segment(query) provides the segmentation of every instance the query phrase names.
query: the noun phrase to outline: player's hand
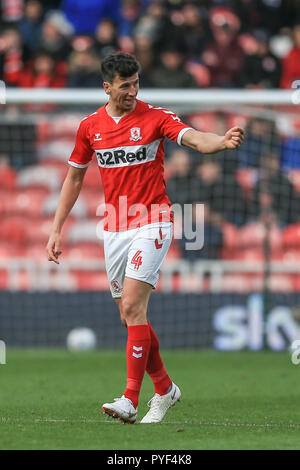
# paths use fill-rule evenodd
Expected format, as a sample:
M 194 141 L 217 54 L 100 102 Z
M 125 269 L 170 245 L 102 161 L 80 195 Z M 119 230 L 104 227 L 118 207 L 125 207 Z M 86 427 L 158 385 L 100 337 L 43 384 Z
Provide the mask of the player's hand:
M 242 128 L 238 127 L 233 127 L 227 131 L 224 137 L 224 142 L 226 150 L 227 149 L 235 149 L 239 147 L 242 143 L 244 139 L 244 131 Z
M 58 258 L 62 252 L 60 248 L 61 244 L 61 239 L 60 234 L 56 233 L 55 234 L 51 234 L 48 242 L 46 248 L 47 255 L 48 257 L 48 261 L 52 261 L 56 263 L 57 264 L 59 264 Z

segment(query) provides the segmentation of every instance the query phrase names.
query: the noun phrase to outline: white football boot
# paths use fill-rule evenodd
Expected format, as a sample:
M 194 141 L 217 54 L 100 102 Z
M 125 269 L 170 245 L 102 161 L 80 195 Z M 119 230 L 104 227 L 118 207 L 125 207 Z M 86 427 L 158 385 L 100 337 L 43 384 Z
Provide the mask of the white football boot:
M 168 409 L 176 404 L 177 401 L 180 401 L 181 392 L 178 386 L 174 383 L 172 383 L 172 388 L 168 393 L 164 395 L 160 395 L 156 393 L 153 397 L 148 403 L 150 409 L 146 415 L 143 418 L 140 423 L 157 423 L 162 421 Z
M 104 413 L 114 418 L 118 418 L 121 422 L 125 423 L 129 423 L 133 424 L 136 421 L 138 409 L 134 407 L 131 400 L 122 395 L 122 398 L 115 398 L 113 403 L 106 403 L 102 405 L 102 409 Z

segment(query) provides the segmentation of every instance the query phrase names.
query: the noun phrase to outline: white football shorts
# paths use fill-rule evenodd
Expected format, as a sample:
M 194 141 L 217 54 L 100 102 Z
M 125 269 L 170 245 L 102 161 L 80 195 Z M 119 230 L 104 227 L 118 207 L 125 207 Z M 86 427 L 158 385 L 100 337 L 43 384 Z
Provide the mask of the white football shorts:
M 142 281 L 151 285 L 155 288 L 158 281 L 160 269 L 170 246 L 173 234 L 173 222 L 157 222 L 126 231 L 116 232 L 103 231 L 106 269 L 112 296 L 114 298 L 119 298 L 122 296 L 124 276 Z

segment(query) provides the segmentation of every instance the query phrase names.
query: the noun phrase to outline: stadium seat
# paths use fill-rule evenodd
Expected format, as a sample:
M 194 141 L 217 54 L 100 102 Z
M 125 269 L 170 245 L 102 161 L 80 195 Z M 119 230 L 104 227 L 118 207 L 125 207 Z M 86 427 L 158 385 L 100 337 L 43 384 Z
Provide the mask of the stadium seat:
M 107 276 L 105 272 L 87 271 L 73 271 L 72 269 L 71 273 L 72 277 L 76 280 L 77 290 L 83 290 L 87 291 L 91 290 L 100 291 L 106 291 L 110 289 L 108 280 Z
M 29 259 L 34 260 L 39 262 L 46 261 L 47 261 L 47 258 L 45 246 L 43 243 L 35 243 L 27 246 L 23 247 L 23 256 Z
M 68 243 L 89 242 L 94 242 L 100 239 L 97 235 L 99 230 L 98 225 L 99 221 L 95 220 L 84 220 L 79 222 L 75 222 L 70 229 L 66 239 Z
M 42 214 L 42 206 L 46 197 L 47 197 L 48 191 L 47 189 L 31 188 L 25 188 L 14 191 L 7 192 L 2 195 L 0 205 L 2 209 L 3 214 L 10 215 L 17 215 L 31 217 L 40 217 Z
M 45 217 L 46 216 L 54 215 L 58 204 L 60 194 L 58 192 L 52 194 L 45 199 L 42 206 L 42 213 Z M 70 213 L 73 217 L 78 218 L 84 218 L 86 217 L 88 212 L 87 209 L 84 199 L 80 195 L 74 205 Z
M 201 129 L 202 132 L 215 132 L 216 126 L 216 116 L 214 112 L 203 112 L 199 113 L 189 114 L 189 123 L 192 127 L 197 129 Z
M 20 246 L 18 245 L 12 244 L 9 240 L 3 241 L 4 240 L 0 240 L 0 261 L 3 261 L 9 259 L 13 257 L 17 254 L 19 254 L 16 249 L 16 246 Z
M 284 293 L 288 293 L 293 292 L 294 288 L 293 276 L 285 274 L 272 274 L 270 278 L 270 290 L 273 292 Z
M 52 159 L 58 161 L 67 162 L 74 148 L 74 138 L 70 140 L 61 139 L 60 141 L 59 139 L 45 143 L 37 146 L 37 153 L 40 161 Z
M 264 251 L 263 247 L 248 247 L 240 248 L 230 252 L 227 256 L 223 257 L 223 259 L 230 260 L 242 261 L 253 262 L 264 262 L 266 259 L 266 254 Z M 283 259 L 283 250 L 271 250 L 270 257 L 271 261 L 279 261 Z
M 255 247 L 253 248 L 245 248 L 239 249 L 234 252 L 234 258 L 232 259 L 243 261 L 249 261 L 249 262 L 253 261 L 257 262 L 264 261 L 265 257 L 263 249 L 259 247 Z
M 61 187 L 62 179 L 60 173 L 56 170 L 52 168 L 45 168 L 42 166 L 32 166 L 21 170 L 18 174 L 18 185 L 20 188 L 33 187 L 38 187 L 47 188 L 52 191 L 58 191 Z
M 65 161 L 59 161 L 51 159 L 46 159 L 40 162 L 39 165 L 41 167 L 53 169 L 59 172 L 61 179 L 64 180 L 67 174 L 69 168 L 69 164 L 67 162 L 67 157 Z
M 102 184 L 100 175 L 98 167 L 95 160 L 89 165 L 89 166 L 85 175 L 84 182 L 84 187 L 87 188 L 94 190 L 99 190 L 98 191 L 102 189 Z
M 241 273 L 229 273 L 223 275 L 222 280 L 221 287 L 221 291 L 225 293 L 247 293 L 253 290 L 254 285 L 257 285 L 257 275 Z
M 74 245 L 65 245 L 63 244 L 62 248 L 63 254 L 62 252 L 62 257 L 68 259 L 90 259 L 95 260 L 104 258 L 104 252 L 103 245 L 100 241 L 98 242 L 85 242 L 77 243 Z
M 53 219 L 48 218 L 44 219 L 33 220 L 27 225 L 26 230 L 26 240 L 27 244 L 31 244 L 38 243 L 43 244 L 45 248 L 51 230 Z
M 284 250 L 282 258 L 283 261 L 295 263 L 294 262 L 300 263 L 300 246 L 297 248 Z
M 227 120 L 227 125 L 228 129 L 234 127 L 238 126 L 244 128 L 245 128 L 249 119 L 250 118 L 246 115 L 235 113 L 233 114 L 229 114 Z
M 238 230 L 237 235 L 237 243 L 239 248 L 246 247 L 262 247 L 264 243 L 266 234 L 266 229 L 264 224 L 260 222 L 253 222 L 245 225 Z M 282 245 L 282 232 L 278 226 L 272 225 L 270 229 L 269 237 L 270 243 L 272 250 L 279 250 Z
M 294 274 L 289 276 L 293 286 L 293 291 L 299 293 L 300 289 L 300 274 Z
M 96 189 L 92 189 L 85 186 L 85 184 L 84 184 L 82 189 L 80 195 L 82 199 L 85 203 L 87 210 L 88 216 L 93 217 L 94 217 L 98 214 L 100 215 L 99 216 L 103 213 L 104 216 L 104 209 L 101 213 L 101 211 L 96 211 L 101 207 L 105 208 L 104 207 L 104 195 L 101 191 L 101 188 L 99 187 Z
M 12 190 L 16 188 L 17 177 L 17 173 L 13 168 L 7 167 L 1 167 L 0 165 L 0 189 Z
M 76 136 L 77 130 L 82 119 L 81 115 L 77 113 L 69 113 L 61 115 L 62 116 L 57 115 L 55 119 L 51 120 L 48 131 L 51 139 L 68 138 L 74 139 Z
M 0 267 L 0 290 L 7 290 L 9 289 L 8 272 L 6 269 L 1 269 Z
M 237 227 L 232 224 L 228 222 L 222 222 L 221 231 L 222 231 L 224 248 L 231 250 L 236 248 L 238 239 L 238 231 Z
M 299 247 L 300 249 L 300 223 L 295 223 L 287 226 L 283 231 L 282 237 L 283 243 L 283 245 L 285 249 L 295 247 Z
M 0 240 L 8 242 L 20 244 L 24 243 L 26 236 L 26 232 L 27 230 L 26 225 L 28 225 L 28 221 L 27 217 L 21 216 L 9 216 L 2 219 L 1 221 Z
M 45 250 L 47 241 L 48 241 L 52 226 L 53 222 L 53 217 L 47 217 L 43 218 L 37 219 L 32 219 L 29 224 L 27 222 L 26 229 L 25 238 L 27 245 L 32 244 L 38 244 L 38 243 L 42 244 Z M 74 222 L 73 218 L 68 218 L 65 223 L 63 228 L 62 235 L 62 240 L 66 240 L 70 228 Z

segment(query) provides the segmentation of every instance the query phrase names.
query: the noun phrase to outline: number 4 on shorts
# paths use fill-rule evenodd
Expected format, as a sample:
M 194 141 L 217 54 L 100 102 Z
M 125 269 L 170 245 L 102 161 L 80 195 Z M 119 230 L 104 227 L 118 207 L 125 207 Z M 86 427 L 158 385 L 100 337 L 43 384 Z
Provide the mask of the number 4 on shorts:
M 140 256 L 141 252 L 141 250 L 138 250 L 133 257 L 131 261 L 131 263 L 132 265 L 133 263 L 135 271 L 136 269 L 137 271 L 142 263 L 142 256 Z

